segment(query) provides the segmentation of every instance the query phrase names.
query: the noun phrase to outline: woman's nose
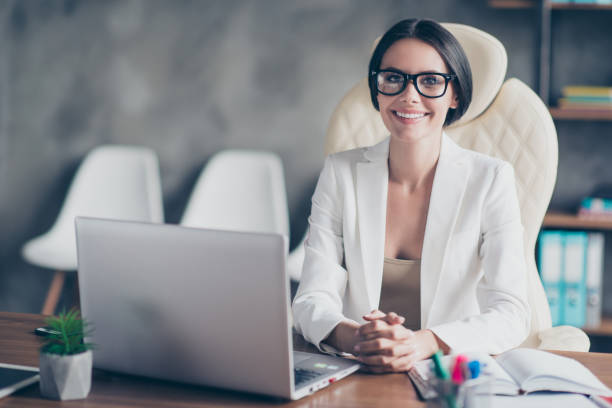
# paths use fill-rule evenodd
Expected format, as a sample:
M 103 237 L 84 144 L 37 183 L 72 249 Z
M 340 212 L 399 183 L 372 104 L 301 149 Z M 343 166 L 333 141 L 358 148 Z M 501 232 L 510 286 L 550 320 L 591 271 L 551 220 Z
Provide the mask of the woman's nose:
M 408 81 L 408 82 L 406 87 L 400 96 L 401 100 L 418 100 L 420 97 L 420 95 L 416 88 L 416 86 L 412 80 Z

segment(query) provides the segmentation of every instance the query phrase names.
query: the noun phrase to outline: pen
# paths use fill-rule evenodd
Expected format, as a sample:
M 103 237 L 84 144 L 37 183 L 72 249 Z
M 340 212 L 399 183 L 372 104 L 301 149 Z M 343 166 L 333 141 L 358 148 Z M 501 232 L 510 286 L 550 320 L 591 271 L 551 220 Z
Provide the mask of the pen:
M 442 355 L 442 351 L 438 350 L 433 354 L 432 359 L 434 363 L 434 370 L 438 378 L 444 383 L 450 379 L 449 373 L 442 363 L 441 359 Z M 453 394 L 445 391 L 443 396 L 446 400 L 449 408 L 456 408 L 456 402 Z M 440 388 L 444 391 L 445 386 Z
M 480 373 L 480 362 L 477 360 L 473 360 L 468 363 L 468 367 L 470 371 L 472 380 L 473 379 L 478 378 Z
M 452 371 L 452 380 L 455 384 L 459 385 L 469 378 L 471 377 L 466 376 L 464 372 L 464 367 L 468 360 L 466 356 L 462 354 L 460 354 L 455 357 L 454 365 Z
M 437 377 L 443 380 L 447 380 L 451 377 L 450 376 L 448 372 L 442 363 L 441 359 L 442 353 L 440 349 L 433 354 L 432 358 L 434 363 L 435 371 Z

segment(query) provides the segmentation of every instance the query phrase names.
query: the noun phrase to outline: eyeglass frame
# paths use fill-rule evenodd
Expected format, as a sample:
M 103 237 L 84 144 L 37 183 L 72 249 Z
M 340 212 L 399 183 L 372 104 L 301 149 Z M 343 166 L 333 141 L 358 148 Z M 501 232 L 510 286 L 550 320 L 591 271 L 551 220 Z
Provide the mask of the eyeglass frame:
M 410 74 L 394 69 L 380 69 L 376 71 L 371 71 L 370 75 L 372 76 L 376 84 L 376 91 L 387 96 L 393 96 L 398 95 L 405 91 L 410 81 L 412 81 L 417 92 L 424 97 L 433 99 L 444 96 L 448 88 L 448 83 L 457 77 L 457 75 L 437 72 L 426 72 L 415 74 Z M 441 75 L 445 80 L 444 92 L 437 96 L 429 96 L 424 94 L 419 88 L 417 82 L 417 78 L 424 75 Z M 397 92 L 393 93 L 386 93 L 381 91 L 378 86 L 377 75 L 382 72 L 392 72 L 400 75 L 403 77 L 404 81 L 402 88 Z

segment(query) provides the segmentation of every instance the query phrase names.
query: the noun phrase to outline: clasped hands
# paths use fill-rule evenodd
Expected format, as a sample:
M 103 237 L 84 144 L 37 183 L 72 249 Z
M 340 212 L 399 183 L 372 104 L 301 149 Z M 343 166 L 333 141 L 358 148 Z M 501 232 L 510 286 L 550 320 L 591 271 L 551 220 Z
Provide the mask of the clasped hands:
M 355 329 L 353 342 L 349 341 L 347 345 L 352 345 L 352 352 L 363 365 L 363 370 L 374 373 L 401 372 L 409 370 L 417 361 L 430 357 L 439 347 L 437 337 L 429 330 L 423 330 L 413 331 L 403 326 L 405 318 L 392 312 L 386 314 L 377 309 L 362 317 L 368 322 Z

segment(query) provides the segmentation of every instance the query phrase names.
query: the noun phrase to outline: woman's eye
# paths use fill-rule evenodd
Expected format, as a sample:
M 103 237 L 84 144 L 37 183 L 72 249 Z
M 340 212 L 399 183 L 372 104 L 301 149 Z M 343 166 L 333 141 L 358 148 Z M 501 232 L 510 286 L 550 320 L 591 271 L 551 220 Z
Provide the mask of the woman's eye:
M 391 74 L 386 76 L 385 81 L 391 83 L 400 83 L 403 81 L 403 77 L 401 75 L 395 74 Z
M 426 76 L 423 76 L 419 78 L 419 82 L 421 85 L 428 86 L 434 86 L 438 85 L 442 82 L 443 82 L 441 77 L 437 75 L 430 75 Z

